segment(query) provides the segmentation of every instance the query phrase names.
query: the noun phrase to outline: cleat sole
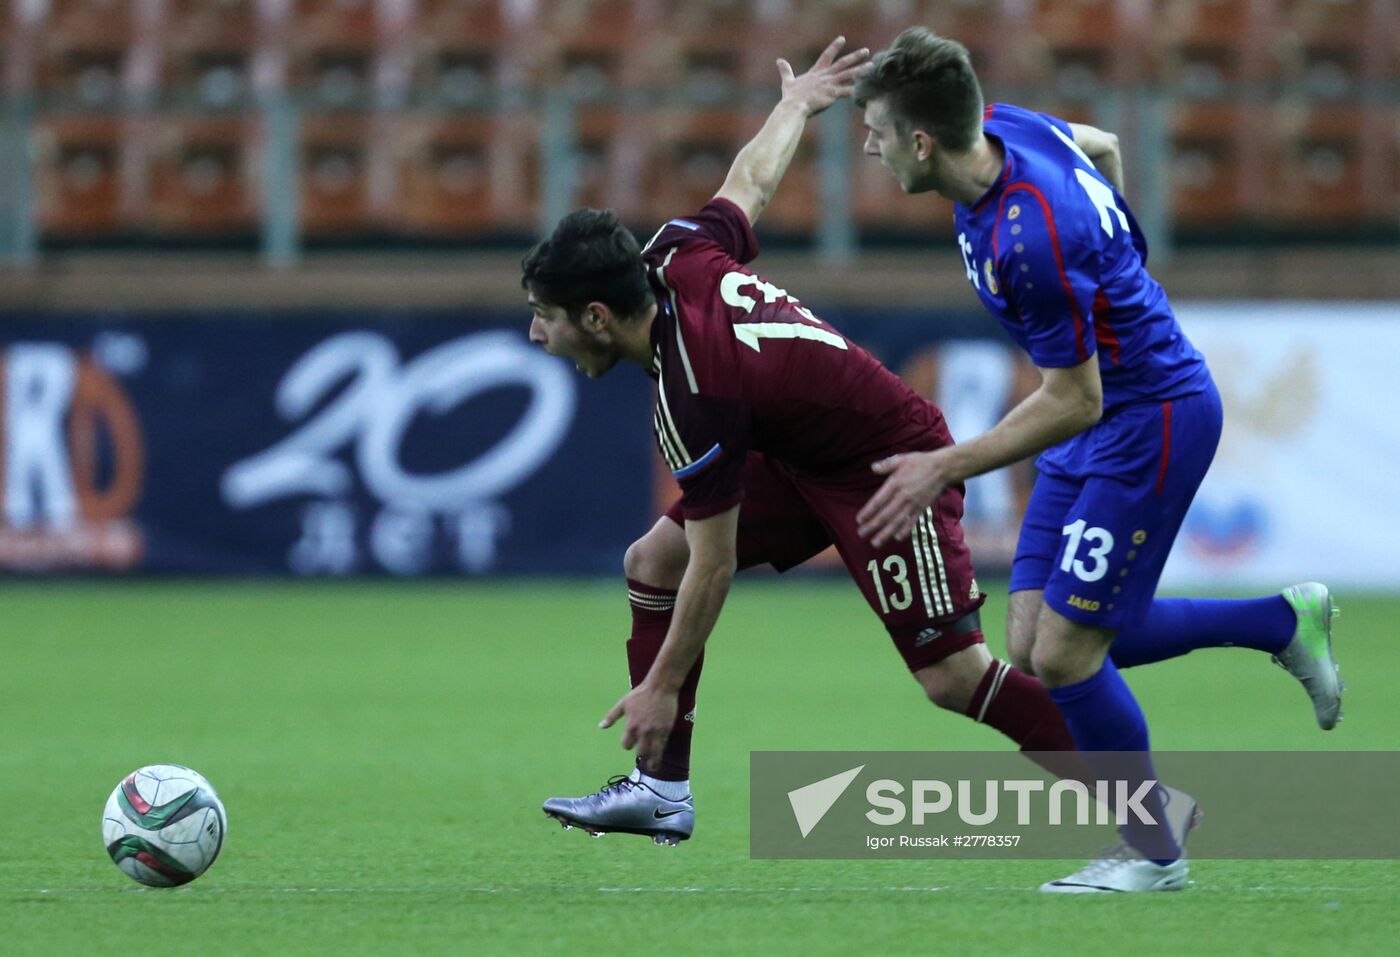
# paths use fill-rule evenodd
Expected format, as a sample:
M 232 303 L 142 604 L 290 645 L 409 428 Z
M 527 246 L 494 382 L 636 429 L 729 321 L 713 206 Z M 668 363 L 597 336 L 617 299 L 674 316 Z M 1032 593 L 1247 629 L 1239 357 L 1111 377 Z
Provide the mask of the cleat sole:
M 651 837 L 654 844 L 661 846 L 675 846 L 681 842 L 689 839 L 690 835 L 674 831 L 662 831 L 622 828 L 601 828 L 545 810 L 545 816 L 561 823 L 564 830 L 581 829 L 591 837 L 598 838 L 610 833 L 623 833 Z

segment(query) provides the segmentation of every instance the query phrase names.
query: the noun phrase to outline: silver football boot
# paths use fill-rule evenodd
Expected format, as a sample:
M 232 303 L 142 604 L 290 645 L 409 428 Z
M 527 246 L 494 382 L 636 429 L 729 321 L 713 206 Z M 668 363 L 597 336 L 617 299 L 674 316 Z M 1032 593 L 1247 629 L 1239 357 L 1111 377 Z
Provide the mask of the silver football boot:
M 1312 701 L 1318 726 L 1324 730 L 1332 730 L 1341 719 L 1341 702 L 1344 685 L 1339 676 L 1339 669 L 1332 651 L 1332 620 L 1340 616 L 1340 609 L 1334 604 L 1327 586 L 1317 582 L 1308 582 L 1287 587 L 1281 595 L 1294 610 L 1297 618 L 1297 627 L 1291 642 L 1272 660 L 1300 681 Z
M 1040 892 L 1066 894 L 1105 893 L 1127 893 L 1182 890 L 1189 884 L 1189 865 L 1185 859 L 1187 836 L 1198 825 L 1202 816 L 1194 798 L 1182 791 L 1163 785 L 1166 822 L 1182 854 L 1180 859 L 1162 866 L 1144 858 L 1141 853 L 1124 842 L 1114 845 L 1081 869 L 1063 878 L 1041 884 Z
M 594 837 L 616 832 L 650 836 L 655 844 L 673 846 L 691 837 L 694 826 L 694 803 L 690 794 L 680 800 L 670 800 L 661 796 L 645 784 L 625 776 L 614 776 L 600 791 L 581 797 L 553 797 L 544 802 L 542 809 L 546 815 L 560 822 L 564 828 L 579 827 Z

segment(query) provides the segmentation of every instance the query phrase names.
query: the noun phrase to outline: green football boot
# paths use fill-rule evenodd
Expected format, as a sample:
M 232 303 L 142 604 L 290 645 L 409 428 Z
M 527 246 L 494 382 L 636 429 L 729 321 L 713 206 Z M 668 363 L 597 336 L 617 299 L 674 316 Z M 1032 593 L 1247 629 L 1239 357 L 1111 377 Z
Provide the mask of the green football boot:
M 1298 679 L 1312 701 L 1318 726 L 1324 730 L 1332 730 L 1341 719 L 1341 698 L 1344 688 L 1332 649 L 1332 620 L 1340 616 L 1340 610 L 1333 602 L 1327 586 L 1316 582 L 1307 582 L 1287 587 L 1281 594 L 1297 615 L 1297 626 L 1292 641 L 1272 660 Z

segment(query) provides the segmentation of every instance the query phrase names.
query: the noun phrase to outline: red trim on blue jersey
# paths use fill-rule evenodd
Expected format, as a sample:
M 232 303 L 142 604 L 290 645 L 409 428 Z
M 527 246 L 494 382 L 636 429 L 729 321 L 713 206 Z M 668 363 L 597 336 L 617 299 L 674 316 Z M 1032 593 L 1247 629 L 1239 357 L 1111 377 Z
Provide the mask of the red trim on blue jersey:
M 1059 273 L 1069 304 L 1071 315 L 1074 322 L 1077 353 L 1080 362 L 1088 361 L 1089 355 L 1084 342 L 1084 318 L 1079 312 L 1072 288 L 1065 269 L 1057 230 L 1051 209 L 1047 201 L 1039 189 L 1029 182 L 1022 181 L 1008 185 L 1003 196 L 1003 206 L 1007 195 L 1016 190 L 1024 190 L 1032 194 L 1038 201 L 1042 209 Z M 1001 219 L 1000 206 L 997 221 L 994 225 L 994 238 Z
M 1096 294 L 1092 309 L 1095 337 L 1099 347 L 1106 350 L 1113 365 L 1121 365 L 1121 342 L 1109 323 L 1108 314 L 1111 308 L 1104 291 L 1101 287 Z
M 1163 444 L 1158 476 L 1155 490 L 1155 494 L 1160 496 L 1163 490 L 1169 461 L 1171 438 L 1172 401 L 1162 402 L 1163 412 Z

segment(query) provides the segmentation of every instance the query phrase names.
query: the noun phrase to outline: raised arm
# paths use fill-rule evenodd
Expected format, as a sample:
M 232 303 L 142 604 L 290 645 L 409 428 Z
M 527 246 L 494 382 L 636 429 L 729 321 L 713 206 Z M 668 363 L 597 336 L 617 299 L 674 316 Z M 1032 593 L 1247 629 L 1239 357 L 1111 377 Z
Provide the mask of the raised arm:
M 1098 170 L 1120 194 L 1124 194 L 1123 167 L 1118 137 L 1114 134 L 1085 124 L 1069 124 L 1075 144 L 1088 156 Z
M 739 152 L 717 197 L 731 201 L 745 213 L 751 224 L 755 222 L 771 199 L 795 152 L 808 118 L 824 110 L 842 97 L 849 96 L 871 53 L 864 48 L 840 56 L 846 38 L 838 36 L 824 51 L 810 70 L 797 77 L 786 59 L 776 61 L 782 82 L 782 98 L 756 136 Z

